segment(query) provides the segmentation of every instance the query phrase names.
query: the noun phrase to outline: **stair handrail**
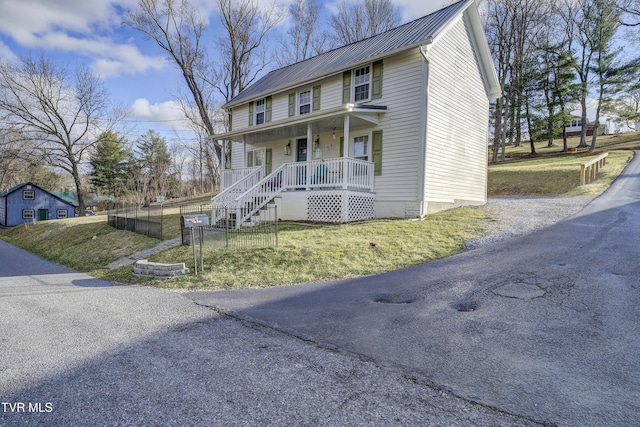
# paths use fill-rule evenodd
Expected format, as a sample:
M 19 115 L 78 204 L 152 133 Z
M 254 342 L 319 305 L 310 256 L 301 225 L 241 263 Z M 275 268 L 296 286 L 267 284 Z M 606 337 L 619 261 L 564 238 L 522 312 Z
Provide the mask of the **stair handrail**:
M 242 215 L 236 214 L 236 228 L 240 228 L 240 226 L 259 211 L 263 207 L 271 201 L 285 189 L 286 189 L 287 181 L 286 173 L 287 169 L 287 164 L 283 164 L 271 173 L 235 199 L 233 204 L 236 212 Z
M 263 178 L 263 167 L 257 167 L 241 179 L 225 189 L 212 198 L 212 206 L 215 210 L 216 206 L 221 207 L 229 206 L 238 195 L 243 193 L 253 186 Z
M 211 204 L 212 208 L 210 221 L 213 226 L 220 219 L 218 216 L 221 212 L 221 208 L 232 208 L 232 205 L 235 199 L 238 195 L 243 193 L 254 185 L 256 181 L 261 181 L 264 169 L 263 167 L 256 167 L 241 179 L 236 182 L 219 193 L 211 199 Z

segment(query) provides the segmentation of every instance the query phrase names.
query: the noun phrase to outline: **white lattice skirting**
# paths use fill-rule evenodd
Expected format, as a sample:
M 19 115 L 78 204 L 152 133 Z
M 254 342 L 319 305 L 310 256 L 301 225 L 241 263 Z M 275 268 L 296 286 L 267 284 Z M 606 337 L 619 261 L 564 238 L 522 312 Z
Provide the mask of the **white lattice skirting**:
M 309 194 L 307 199 L 308 211 L 308 219 L 312 221 L 325 222 L 349 222 L 374 218 L 375 209 L 375 194 L 352 191 L 314 191 Z

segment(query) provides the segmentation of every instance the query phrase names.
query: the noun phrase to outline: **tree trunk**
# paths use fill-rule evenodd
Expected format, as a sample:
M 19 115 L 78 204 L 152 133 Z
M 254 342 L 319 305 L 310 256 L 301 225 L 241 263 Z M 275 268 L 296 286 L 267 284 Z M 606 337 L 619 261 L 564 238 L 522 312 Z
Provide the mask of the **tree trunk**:
M 498 152 L 500 144 L 501 137 L 502 131 L 502 104 L 503 100 L 501 97 L 496 100 L 495 112 L 494 129 L 494 137 L 492 157 L 492 163 L 497 163 L 498 159 Z
M 587 147 L 586 140 L 588 121 L 587 114 L 586 95 L 587 90 L 586 86 L 586 82 L 583 82 L 583 91 L 585 94 L 581 98 L 581 107 L 582 109 L 581 116 L 582 123 L 579 146 L 578 144 L 577 148 Z
M 78 204 L 78 210 L 79 216 L 84 216 L 85 208 L 85 204 L 84 195 L 81 182 L 77 164 L 73 162 L 72 167 L 72 176 L 76 187 Z
M 596 112 L 596 116 L 594 124 L 594 128 L 591 143 L 589 150 L 590 151 L 594 151 L 596 147 L 597 133 L 598 135 L 599 127 L 599 123 L 600 109 L 599 106 Z
M 531 153 L 533 156 L 533 154 L 537 154 L 536 151 L 533 137 L 531 129 L 532 125 L 531 120 L 529 98 L 530 97 L 526 97 L 525 100 L 525 104 L 527 123 Z

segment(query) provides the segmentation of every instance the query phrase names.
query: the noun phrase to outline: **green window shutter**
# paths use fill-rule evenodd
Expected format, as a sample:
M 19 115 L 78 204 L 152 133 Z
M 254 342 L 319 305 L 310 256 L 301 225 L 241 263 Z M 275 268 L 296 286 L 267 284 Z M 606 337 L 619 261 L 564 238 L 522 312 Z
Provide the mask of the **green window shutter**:
M 272 119 L 272 97 L 270 96 L 266 98 L 265 103 L 265 122 L 270 122 Z
M 272 150 L 271 148 L 267 148 L 265 154 L 265 175 L 269 175 L 272 171 Z
M 247 167 L 253 167 L 253 151 L 248 151 L 247 154 Z
M 340 157 L 344 157 L 344 137 L 340 137 Z
M 372 134 L 373 143 L 372 146 L 372 160 L 374 164 L 374 176 L 378 176 L 382 174 L 382 131 L 373 131 Z
M 351 100 L 351 96 L 350 92 L 351 86 L 351 71 L 348 71 L 343 73 L 343 101 L 342 99 L 343 104 L 349 103 Z
M 295 116 L 296 94 L 294 93 L 290 93 L 292 94 L 289 94 L 288 116 L 291 117 Z
M 249 105 L 249 126 L 253 126 L 253 117 L 254 105 L 252 101 Z
M 371 99 L 378 99 L 382 97 L 382 80 L 383 70 L 382 61 L 378 61 L 373 63 L 372 86 L 372 92 Z
M 316 111 L 320 110 L 321 104 L 321 86 L 319 85 L 313 87 L 313 92 L 312 111 Z

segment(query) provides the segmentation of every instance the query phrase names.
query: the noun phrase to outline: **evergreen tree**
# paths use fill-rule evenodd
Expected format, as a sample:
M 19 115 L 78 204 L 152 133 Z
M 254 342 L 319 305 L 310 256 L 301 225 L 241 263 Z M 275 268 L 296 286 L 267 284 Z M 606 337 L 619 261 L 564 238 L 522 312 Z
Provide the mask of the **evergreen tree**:
M 146 181 L 145 190 L 145 199 L 146 203 L 150 203 L 155 196 L 165 196 L 167 184 L 169 177 L 169 170 L 171 165 L 172 159 L 168 149 L 166 140 L 153 130 L 149 130 L 146 134 L 143 135 L 137 140 L 135 157 L 138 165 L 144 175 Z
M 600 115 L 603 109 L 609 109 L 615 93 L 617 93 L 622 83 L 623 72 L 624 66 L 619 66 L 619 55 L 622 51 L 621 47 L 614 47 L 614 38 L 619 26 L 620 11 L 615 3 L 604 0 L 594 0 L 594 6 L 600 12 L 594 17 L 595 22 L 592 41 L 592 49 L 594 53 L 592 69 L 596 77 L 595 85 L 598 93 L 598 101 L 596 109 L 595 126 L 589 151 L 595 150 L 597 136 L 598 132 Z
M 126 179 L 127 179 L 126 160 L 128 153 L 126 146 L 126 140 L 113 131 L 106 131 L 101 136 L 94 152 L 91 154 L 90 163 L 93 169 L 91 173 L 90 183 L 96 188 L 103 190 L 106 194 L 116 197 L 120 196 L 124 192 Z

